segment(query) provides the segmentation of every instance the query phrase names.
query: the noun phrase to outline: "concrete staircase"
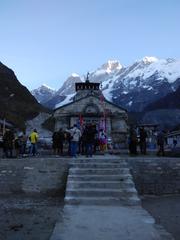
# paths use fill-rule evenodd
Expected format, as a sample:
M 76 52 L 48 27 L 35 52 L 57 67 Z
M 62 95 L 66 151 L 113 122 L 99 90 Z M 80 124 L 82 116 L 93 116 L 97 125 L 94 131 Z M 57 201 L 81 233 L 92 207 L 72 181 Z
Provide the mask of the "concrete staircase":
M 102 205 L 136 205 L 140 204 L 140 200 L 138 196 L 126 161 L 118 158 L 103 158 L 103 156 L 99 158 L 76 159 L 70 162 L 70 166 L 67 184 L 66 191 L 65 202 L 68 204 L 79 204 Z
M 92 240 L 103 240 L 108 239 L 115 240 L 119 239 L 128 240 L 140 239 L 141 240 L 173 240 L 173 237 L 160 226 L 156 226 L 153 218 L 140 205 L 140 199 L 139 199 L 126 161 L 120 159 L 116 156 L 107 156 L 85 159 L 76 159 L 70 162 L 70 166 L 66 190 L 65 203 L 62 215 L 56 224 L 51 237 L 50 240 L 77 240 L 81 239 Z

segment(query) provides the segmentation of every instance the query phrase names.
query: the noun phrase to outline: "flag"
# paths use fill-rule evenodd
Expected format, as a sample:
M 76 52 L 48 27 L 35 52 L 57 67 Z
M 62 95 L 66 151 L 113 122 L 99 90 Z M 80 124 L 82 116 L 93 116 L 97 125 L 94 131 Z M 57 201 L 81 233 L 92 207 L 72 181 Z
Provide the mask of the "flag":
M 81 114 L 80 114 L 79 118 L 80 126 L 84 125 L 83 124 L 83 118 Z
M 100 96 L 100 101 L 102 105 L 104 101 L 104 97 L 102 93 Z

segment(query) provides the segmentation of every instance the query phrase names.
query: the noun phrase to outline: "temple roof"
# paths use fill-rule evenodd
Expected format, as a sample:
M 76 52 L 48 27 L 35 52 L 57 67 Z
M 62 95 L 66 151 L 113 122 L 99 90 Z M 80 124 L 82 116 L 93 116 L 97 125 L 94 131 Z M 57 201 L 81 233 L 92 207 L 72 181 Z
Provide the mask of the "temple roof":
M 101 101 L 103 101 L 108 103 L 112 105 L 113 106 L 125 111 L 126 113 L 127 111 L 126 109 L 115 104 L 105 99 L 103 95 L 102 97 L 104 98 L 102 100 L 100 99 L 101 98 L 97 96 L 91 93 L 92 94 L 88 94 L 88 95 L 77 100 L 75 100 L 71 102 L 56 108 L 55 110 L 54 108 L 54 112 L 57 110 L 73 104 L 89 97 L 92 97 L 100 100 Z

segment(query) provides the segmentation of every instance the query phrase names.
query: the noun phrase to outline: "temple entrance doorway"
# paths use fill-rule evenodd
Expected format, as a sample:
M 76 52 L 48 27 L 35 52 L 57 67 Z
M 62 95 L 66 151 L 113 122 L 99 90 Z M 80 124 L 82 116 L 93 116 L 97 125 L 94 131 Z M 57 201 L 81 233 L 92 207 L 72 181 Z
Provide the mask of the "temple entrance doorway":
M 83 120 L 83 124 L 88 125 L 88 124 L 92 124 L 98 126 L 100 121 L 100 119 L 95 117 L 84 117 Z
M 106 119 L 105 119 L 102 117 L 83 117 L 83 124 L 84 126 L 89 125 L 89 124 L 94 125 L 96 126 L 96 130 L 99 131 L 101 129 L 103 129 L 106 133 Z

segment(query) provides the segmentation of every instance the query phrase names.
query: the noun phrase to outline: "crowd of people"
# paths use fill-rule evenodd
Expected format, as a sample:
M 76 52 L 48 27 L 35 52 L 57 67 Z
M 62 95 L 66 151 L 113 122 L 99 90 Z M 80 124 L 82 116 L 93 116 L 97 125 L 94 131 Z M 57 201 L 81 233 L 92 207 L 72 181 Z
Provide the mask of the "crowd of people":
M 38 137 L 39 137 L 36 129 L 33 130 L 29 136 L 24 132 L 17 133 L 12 131 L 11 129 L 6 129 L 5 133 L 3 137 L 3 146 L 2 144 L 3 150 L 3 155 L 8 158 L 17 157 L 22 156 L 22 157 L 27 155 L 28 154 L 32 156 L 35 156 L 37 153 L 37 147 Z M 27 148 L 27 143 L 29 140 L 30 144 L 30 145 L 28 149 Z
M 90 157 L 98 150 L 102 153 L 106 150 L 107 142 L 107 137 L 103 128 L 98 131 L 96 129 L 96 125 L 91 124 L 87 124 L 83 129 L 79 129 L 75 123 L 74 126 L 70 128 L 65 130 L 59 129 L 59 131 L 55 131 L 52 135 L 52 152 L 55 156 L 64 155 L 68 155 L 72 157 L 77 157 L 77 154 L 81 154 Z M 28 135 L 24 132 L 17 133 L 7 128 L 3 137 L 3 155 L 8 158 L 16 157 L 33 156 L 38 155 L 39 136 L 36 129 L 35 129 Z
M 90 124 L 84 125 L 81 131 L 75 123 L 74 126 L 68 129 L 64 130 L 62 128 L 54 132 L 52 136 L 52 148 L 53 154 L 57 156 L 62 155 L 68 155 L 72 157 L 77 157 L 78 154 L 85 155 L 86 157 L 90 157 L 98 151 L 103 154 L 107 148 L 107 137 L 105 131 L 102 129 L 97 130 L 96 125 Z M 9 129 L 7 129 L 3 137 L 3 152 L 5 157 L 11 157 L 36 156 L 38 153 L 38 144 L 39 136 L 35 128 L 28 136 L 25 131 L 18 134 Z M 130 155 L 138 155 L 138 147 L 140 154 L 147 155 L 147 142 L 148 134 L 144 127 L 139 128 L 138 130 L 132 127 L 131 126 L 129 133 L 128 143 Z M 156 136 L 157 152 L 157 156 L 164 156 L 165 154 L 164 150 L 165 140 L 165 135 L 163 131 L 159 131 Z M 174 145 L 177 144 L 177 140 L 174 144 Z
M 72 156 L 73 157 L 77 157 L 77 153 L 78 154 L 86 155 L 86 157 L 92 157 L 92 155 L 96 153 L 97 149 L 103 153 L 106 149 L 107 143 L 107 137 L 104 130 L 100 128 L 99 133 L 96 129 L 96 125 L 91 124 L 87 124 L 82 130 L 79 129 L 75 123 L 74 126 L 71 128 L 64 131 L 61 129 L 58 131 L 54 132 L 52 137 L 54 154 L 57 155 L 61 154 L 62 155 L 64 151 L 63 150 L 64 145 L 68 146 L 68 155 Z
M 137 155 L 138 153 L 138 147 L 139 145 L 140 152 L 141 154 L 146 155 L 147 153 L 147 140 L 148 136 L 147 132 L 144 127 L 139 128 L 138 131 L 134 128 L 130 128 L 129 139 L 128 141 L 129 145 L 129 153 L 132 155 Z M 164 148 L 166 140 L 164 131 L 160 130 L 155 134 L 157 147 L 157 156 L 164 156 L 165 154 Z

